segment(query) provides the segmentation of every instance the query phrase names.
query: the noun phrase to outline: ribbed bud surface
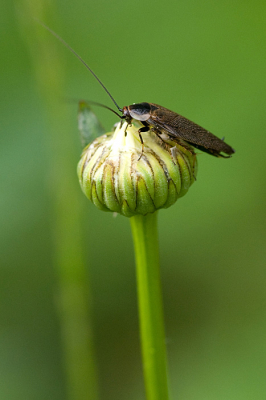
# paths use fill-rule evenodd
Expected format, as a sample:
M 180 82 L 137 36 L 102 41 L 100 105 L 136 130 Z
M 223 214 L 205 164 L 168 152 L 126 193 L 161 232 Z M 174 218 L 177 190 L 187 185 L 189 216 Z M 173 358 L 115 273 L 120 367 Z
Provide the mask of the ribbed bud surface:
M 136 121 L 128 127 L 125 121 L 122 126 L 118 125 L 115 131 L 99 137 L 84 149 L 78 167 L 78 174 L 81 187 L 87 197 L 101 210 L 116 212 L 128 217 L 138 214 L 145 215 L 161 208 L 170 207 L 180 197 L 184 196 L 195 179 L 197 171 L 197 160 L 192 148 L 189 150 L 166 138 L 162 141 L 154 132 L 150 131 L 141 134 L 144 142 L 144 149 L 143 153 L 138 131 L 141 125 Z

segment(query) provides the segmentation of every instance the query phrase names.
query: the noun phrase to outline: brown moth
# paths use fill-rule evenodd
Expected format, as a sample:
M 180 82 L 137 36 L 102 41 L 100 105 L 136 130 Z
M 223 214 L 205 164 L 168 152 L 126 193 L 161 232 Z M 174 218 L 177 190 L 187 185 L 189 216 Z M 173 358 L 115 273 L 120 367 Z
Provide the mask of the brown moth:
M 217 137 L 205 129 L 184 117 L 166 108 L 156 104 L 143 102 L 141 103 L 123 107 L 122 111 L 124 115 L 120 118 L 125 118 L 128 123 L 131 123 L 132 119 L 139 120 L 143 125 L 143 127 L 139 129 L 139 133 L 153 129 L 158 134 L 163 133 L 167 133 L 172 139 L 176 140 L 181 139 L 198 149 L 217 157 L 229 158 L 235 151 L 233 148 Z M 226 156 L 220 153 L 228 154 Z
M 91 101 L 89 103 L 95 104 L 108 109 L 117 115 L 121 120 L 125 119 L 128 124 L 131 124 L 133 119 L 139 121 L 143 126 L 138 131 L 142 146 L 144 145 L 141 132 L 146 132 L 150 130 L 154 131 L 158 135 L 166 134 L 174 141 L 184 141 L 196 148 L 211 155 L 218 157 L 229 158 L 235 151 L 232 147 L 205 129 L 193 122 L 177 113 L 157 104 L 144 102 L 127 106 L 120 108 L 115 100 L 107 89 L 97 76 L 85 62 L 62 38 L 47 26 L 41 22 L 36 20 L 59 40 L 81 61 L 97 80 L 106 92 L 122 115 L 102 104 Z

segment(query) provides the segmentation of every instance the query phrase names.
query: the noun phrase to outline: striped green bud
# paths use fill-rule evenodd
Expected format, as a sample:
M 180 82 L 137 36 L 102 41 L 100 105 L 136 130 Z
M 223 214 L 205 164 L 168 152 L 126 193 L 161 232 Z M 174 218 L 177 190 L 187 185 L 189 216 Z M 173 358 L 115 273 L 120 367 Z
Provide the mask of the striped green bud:
M 141 126 L 138 121 L 133 120 L 132 125 L 118 124 L 114 132 L 108 133 L 96 139 L 84 149 L 78 167 L 78 174 L 81 187 L 87 197 L 101 210 L 116 212 L 128 217 L 139 214 L 144 215 L 152 213 L 161 208 L 167 208 L 174 204 L 178 198 L 184 196 L 195 179 L 197 171 L 197 162 L 195 153 L 186 143 L 184 147 L 171 140 L 168 136 L 161 139 L 152 131 L 141 133 L 144 144 L 143 150 L 138 131 Z

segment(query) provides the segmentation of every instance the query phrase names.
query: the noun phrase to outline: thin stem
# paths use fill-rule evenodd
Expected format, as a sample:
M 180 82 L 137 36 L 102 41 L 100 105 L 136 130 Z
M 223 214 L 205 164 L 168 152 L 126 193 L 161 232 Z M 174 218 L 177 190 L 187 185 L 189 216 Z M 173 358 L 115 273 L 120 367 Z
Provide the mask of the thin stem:
M 56 49 L 56 42 L 49 34 L 45 39 L 41 39 L 42 29 L 31 17 L 43 20 L 46 14 L 54 14 L 52 4 L 43 0 L 36 1 L 24 0 L 21 4 L 23 12 L 18 14 L 22 35 L 28 46 L 36 82 L 36 87 L 44 102 L 49 127 L 46 133 L 49 163 L 49 187 L 52 199 L 51 231 L 53 235 L 54 249 L 53 260 L 58 275 L 57 298 L 59 313 L 64 363 L 66 374 L 67 396 L 68 400 L 98 400 L 97 369 L 95 363 L 91 318 L 89 284 L 85 262 L 84 246 L 82 242 L 81 211 L 76 176 L 73 166 L 75 162 L 73 149 L 75 149 L 74 136 L 69 130 L 66 111 L 57 99 L 63 98 L 64 86 L 64 65 Z
M 137 279 L 139 310 L 142 352 L 143 365 L 147 400 L 169 400 L 168 389 L 165 341 L 163 315 L 163 310 L 161 290 L 159 262 L 159 251 L 157 227 L 157 212 L 146 216 L 137 215 L 130 219 L 135 251 L 137 274 Z

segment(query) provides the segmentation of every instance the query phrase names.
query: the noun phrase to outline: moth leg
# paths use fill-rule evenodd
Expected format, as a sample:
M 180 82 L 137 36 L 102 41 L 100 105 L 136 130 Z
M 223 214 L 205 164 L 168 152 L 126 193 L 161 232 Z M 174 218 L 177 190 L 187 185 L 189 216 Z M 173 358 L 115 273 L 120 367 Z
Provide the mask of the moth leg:
M 139 135 L 141 132 L 146 132 L 150 130 L 149 124 L 145 121 L 141 121 L 141 122 L 144 126 L 139 129 L 138 131 Z
M 138 162 L 140 160 L 143 154 L 144 150 L 144 144 L 143 139 L 141 135 L 140 130 L 138 131 L 140 139 L 142 145 L 142 149 L 139 159 L 138 157 Z
M 129 124 L 127 123 L 125 130 L 125 138 L 127 135 L 127 129 Z
M 161 132 L 156 128 L 152 128 L 152 130 L 162 142 L 164 145 L 165 143 L 165 142 L 161 136 L 162 132 Z
M 142 146 L 142 151 L 140 156 L 138 160 L 138 162 L 141 158 L 143 154 L 144 150 L 144 144 L 143 139 L 141 135 L 142 132 L 146 132 L 150 130 L 149 126 L 145 121 L 141 121 L 144 126 L 139 129 L 138 132 Z

